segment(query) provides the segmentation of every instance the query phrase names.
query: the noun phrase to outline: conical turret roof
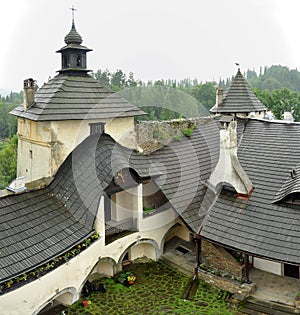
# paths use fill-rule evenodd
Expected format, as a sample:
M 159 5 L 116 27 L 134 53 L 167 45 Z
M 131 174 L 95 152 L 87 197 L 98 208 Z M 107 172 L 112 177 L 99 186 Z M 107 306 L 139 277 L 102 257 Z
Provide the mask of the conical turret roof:
M 239 69 L 230 86 L 224 94 L 222 102 L 217 106 L 215 105 L 211 110 L 211 112 L 216 113 L 246 113 L 262 111 L 266 111 L 267 109 L 259 100 L 255 95 Z

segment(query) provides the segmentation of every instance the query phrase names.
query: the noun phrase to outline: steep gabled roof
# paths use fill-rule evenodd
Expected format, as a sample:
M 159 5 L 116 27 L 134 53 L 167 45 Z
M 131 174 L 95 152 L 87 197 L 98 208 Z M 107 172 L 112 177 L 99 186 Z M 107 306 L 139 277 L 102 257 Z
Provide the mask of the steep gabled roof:
M 93 230 L 94 221 L 98 208 L 100 198 L 118 171 L 127 168 L 133 169 L 139 177 L 147 177 L 152 176 L 172 205 L 192 228 L 197 229 L 202 219 L 199 215 L 199 204 L 205 195 L 206 189 L 205 183 L 217 160 L 218 146 L 215 142 L 218 129 L 214 121 L 210 120 L 199 125 L 191 138 L 185 138 L 181 141 L 175 141 L 150 155 L 145 156 L 124 147 L 115 142 L 108 134 L 94 134 L 85 139 L 67 158 L 57 172 L 54 179 L 47 188 L 21 194 L 0 198 L 0 282 L 21 274 L 46 262 L 56 257 L 86 238 Z
M 196 127 L 191 138 L 185 138 L 181 141 L 174 141 L 168 145 L 153 153 L 149 156 L 153 165 L 163 165 L 161 172 L 165 174 L 155 180 L 157 184 L 168 199 L 170 203 L 180 216 L 189 226 L 193 230 L 197 232 L 203 218 L 200 207 L 202 203 L 207 201 L 207 189 L 206 182 L 215 166 L 218 160 L 219 152 L 219 126 L 214 120 L 204 120 Z M 208 205 L 206 204 L 203 210 L 204 211 Z
M 16 116 L 27 118 L 31 120 L 38 121 L 76 120 L 91 119 L 97 119 L 121 117 L 135 116 L 144 114 L 145 113 L 116 94 L 100 85 L 97 80 L 88 75 L 73 76 L 60 74 L 55 77 L 41 87 L 36 94 L 34 104 L 25 111 L 21 104 L 10 113 Z
M 214 106 L 210 111 L 213 113 L 246 113 L 262 111 L 267 111 L 266 107 L 261 103 L 252 91 L 249 85 L 243 76 L 239 69 L 236 75 L 231 84 L 227 90 L 224 94 L 222 103 L 218 106 Z
M 233 193 L 225 190 L 221 192 L 211 210 L 207 216 L 206 221 L 201 233 L 204 238 L 225 246 L 244 252 L 274 260 L 300 264 L 300 230 L 299 226 L 300 218 L 300 206 L 295 204 L 273 203 L 274 197 L 284 184 L 291 171 L 299 163 L 300 149 L 300 123 L 288 124 L 273 122 L 249 120 L 241 140 L 238 150 L 238 156 L 241 164 L 253 183 L 254 191 L 249 200 L 237 199 Z

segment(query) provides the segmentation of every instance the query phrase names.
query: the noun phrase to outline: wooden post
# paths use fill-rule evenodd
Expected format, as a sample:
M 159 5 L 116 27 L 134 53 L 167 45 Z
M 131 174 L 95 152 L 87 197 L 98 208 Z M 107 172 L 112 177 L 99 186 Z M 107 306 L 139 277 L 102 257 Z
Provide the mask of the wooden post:
M 195 234 L 194 238 L 196 246 L 196 260 L 194 270 L 194 279 L 198 279 L 198 270 L 199 266 L 202 262 L 201 253 L 201 236 L 199 234 Z
M 246 283 L 250 283 L 249 274 L 249 270 L 250 266 L 249 261 L 249 255 L 247 254 L 245 254 L 245 279 Z

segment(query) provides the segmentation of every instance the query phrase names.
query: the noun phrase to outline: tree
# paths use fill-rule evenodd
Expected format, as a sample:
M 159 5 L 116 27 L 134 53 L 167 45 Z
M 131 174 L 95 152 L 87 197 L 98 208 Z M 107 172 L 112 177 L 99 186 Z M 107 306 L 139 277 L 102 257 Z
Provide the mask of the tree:
M 255 88 L 257 89 L 252 89 L 258 98 L 268 109 L 272 111 L 276 119 L 282 119 L 283 115 L 285 111 L 289 111 L 293 113 L 295 121 L 300 121 L 300 93 L 285 88 L 278 90 L 268 91 L 270 90 L 262 90 Z
M 7 140 L 7 144 L 0 151 L 0 189 L 4 189 L 15 177 L 16 179 L 17 157 L 17 137 L 15 134 L 13 137 Z
M 191 95 L 195 97 L 200 103 L 208 109 L 210 109 L 215 103 L 215 85 L 217 85 L 213 82 L 208 82 L 204 84 L 200 84 L 196 86 L 191 89 Z M 201 109 L 198 110 L 201 112 Z
M 16 133 L 17 125 L 17 121 L 16 117 L 9 114 L 10 111 L 17 106 L 17 104 L 7 103 L 6 101 L 0 100 L 0 140 L 3 139 L 10 137 L 14 134 Z
M 111 84 L 111 74 L 109 70 L 107 69 L 103 70 L 105 71 L 99 70 L 95 73 L 93 73 L 94 78 L 99 81 L 100 84 L 105 87 L 109 87 Z
M 118 91 L 126 87 L 126 75 L 122 70 L 118 69 L 116 72 L 112 73 L 111 78 L 111 86 L 112 90 L 117 91 Z

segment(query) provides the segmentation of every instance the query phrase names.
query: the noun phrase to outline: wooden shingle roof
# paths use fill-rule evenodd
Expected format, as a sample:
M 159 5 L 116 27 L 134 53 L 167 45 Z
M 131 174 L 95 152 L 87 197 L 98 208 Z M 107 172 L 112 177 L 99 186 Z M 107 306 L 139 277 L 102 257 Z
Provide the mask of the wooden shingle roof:
M 34 104 L 25 111 L 22 104 L 10 112 L 15 116 L 27 118 L 31 120 L 38 121 L 76 120 L 91 119 L 98 119 L 124 117 L 140 115 L 145 113 L 128 102 L 117 94 L 105 88 L 99 84 L 97 80 L 86 74 L 76 76 L 60 74 L 55 77 L 45 84 L 36 92 Z
M 235 194 L 226 190 L 222 191 L 206 218 L 206 222 L 201 233 L 204 238 L 225 246 L 254 255 L 279 261 L 300 264 L 300 230 L 299 226 L 300 218 L 300 206 L 296 204 L 278 203 L 272 202 L 275 196 L 290 175 L 290 171 L 298 165 L 300 153 L 300 124 L 288 124 L 263 121 L 249 120 L 242 137 L 238 152 L 238 156 L 241 164 L 253 183 L 254 191 L 249 200 L 237 199 Z
M 0 282 L 19 275 L 40 265 L 62 254 L 88 236 L 91 231 L 91 227 L 85 226 L 71 214 L 62 201 L 55 197 L 48 187 L 42 190 L 10 196 L 0 199 Z
M 224 94 L 222 103 L 218 106 L 214 106 L 210 111 L 213 113 L 228 113 L 226 114 L 235 113 L 246 113 L 263 111 L 267 110 L 265 106 L 261 103 L 252 91 L 249 85 L 243 76 L 239 69 L 230 86 Z
M 11 195 L 0 199 L 0 283 L 14 277 L 24 273 L 51 260 L 79 243 L 93 232 L 95 216 L 98 210 L 99 200 L 104 190 L 112 180 L 113 176 L 121 169 L 131 167 L 142 177 L 158 175 L 156 171 L 149 168 L 149 159 L 117 144 L 110 136 L 96 134 L 90 136 L 71 153 L 59 169 L 52 183 L 46 188 L 17 195 Z
M 204 119 L 196 128 L 193 133 L 192 137 L 182 139 L 182 141 L 175 141 L 150 155 L 151 163 L 163 166 L 161 171 L 164 175 L 154 180 L 168 199 L 170 203 L 177 212 L 193 231 L 197 231 L 201 223 L 203 218 L 199 213 L 201 204 L 206 196 L 207 189 L 206 182 L 215 166 L 218 160 L 219 152 L 219 125 L 213 119 L 207 120 Z

